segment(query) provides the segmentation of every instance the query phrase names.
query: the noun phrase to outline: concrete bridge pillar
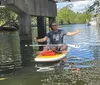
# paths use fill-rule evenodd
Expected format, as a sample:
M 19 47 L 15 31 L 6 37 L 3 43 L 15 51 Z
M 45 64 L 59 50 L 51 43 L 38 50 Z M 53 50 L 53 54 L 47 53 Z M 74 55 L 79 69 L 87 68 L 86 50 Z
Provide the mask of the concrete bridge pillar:
M 23 13 L 24 14 L 19 14 L 18 18 L 20 25 L 20 33 L 19 31 L 20 35 L 20 40 L 21 50 L 22 60 L 24 65 L 28 63 L 29 60 L 29 63 L 32 57 L 32 47 L 25 47 L 25 45 L 29 45 L 32 44 L 32 37 L 31 24 L 31 16 L 27 14 Z

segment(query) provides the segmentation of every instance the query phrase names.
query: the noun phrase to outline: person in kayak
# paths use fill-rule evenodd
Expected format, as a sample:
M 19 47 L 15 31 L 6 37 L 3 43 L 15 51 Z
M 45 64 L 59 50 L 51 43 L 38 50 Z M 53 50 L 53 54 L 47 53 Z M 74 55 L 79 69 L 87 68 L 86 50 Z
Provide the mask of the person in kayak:
M 52 50 L 58 50 L 62 52 L 60 53 L 65 53 L 67 48 L 67 45 L 64 45 L 63 42 L 64 35 L 71 36 L 76 34 L 80 32 L 80 31 L 78 28 L 76 31 L 72 32 L 66 32 L 65 30 L 59 29 L 57 28 L 59 28 L 57 22 L 56 24 L 55 22 L 51 24 L 51 29 L 53 30 L 49 31 L 49 32 L 44 38 L 38 39 L 36 37 L 33 39 L 37 42 L 44 42 L 48 40 L 49 39 L 50 40 L 50 44 L 63 44 L 63 45 L 59 47 L 60 46 L 56 47 L 57 49 L 52 48 L 54 49 Z M 47 48 L 43 49 L 46 50 L 47 50 Z M 41 53 L 41 52 L 40 51 L 40 53 Z

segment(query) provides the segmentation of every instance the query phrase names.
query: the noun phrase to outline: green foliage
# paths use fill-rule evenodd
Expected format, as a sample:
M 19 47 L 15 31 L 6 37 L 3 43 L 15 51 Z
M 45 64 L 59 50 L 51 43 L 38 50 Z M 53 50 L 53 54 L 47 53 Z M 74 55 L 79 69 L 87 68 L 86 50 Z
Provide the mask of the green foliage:
M 63 8 L 58 11 L 57 20 L 57 22 L 60 24 L 74 24 L 85 23 L 87 18 L 88 21 L 89 20 L 91 19 L 91 14 L 87 13 L 89 12 L 81 13 L 76 13 L 66 7 Z
M 12 19 L 12 20 L 16 20 L 17 16 L 18 15 L 14 13 L 14 12 L 7 8 L 0 8 L 0 25 L 1 25 L 8 21 Z

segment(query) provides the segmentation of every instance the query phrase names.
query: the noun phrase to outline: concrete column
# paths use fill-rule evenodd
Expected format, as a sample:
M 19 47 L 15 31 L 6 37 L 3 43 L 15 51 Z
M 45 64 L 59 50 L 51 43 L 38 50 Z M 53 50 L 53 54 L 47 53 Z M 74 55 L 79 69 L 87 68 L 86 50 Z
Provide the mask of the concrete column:
M 32 47 L 25 47 L 25 45 L 29 45 L 32 44 L 32 38 L 31 25 L 31 16 L 26 14 L 19 14 L 19 17 L 18 17 L 20 25 L 20 40 L 21 48 L 21 52 L 23 64 L 25 64 L 29 62 L 30 62 L 30 61 L 32 57 Z
M 42 38 L 46 36 L 46 18 L 41 16 L 39 16 L 37 17 L 37 21 L 38 33 L 38 38 Z M 39 50 L 43 50 L 43 47 L 39 47 Z M 42 42 L 44 43 L 38 43 L 41 44 L 46 44 L 46 42 Z

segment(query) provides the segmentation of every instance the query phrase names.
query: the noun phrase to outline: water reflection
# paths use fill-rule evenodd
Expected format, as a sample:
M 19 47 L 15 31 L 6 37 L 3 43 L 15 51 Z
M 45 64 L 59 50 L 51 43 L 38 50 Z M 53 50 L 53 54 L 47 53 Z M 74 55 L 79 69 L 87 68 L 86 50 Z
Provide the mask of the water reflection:
M 0 32 L 0 41 L 1 39 L 0 44 L 0 71 L 8 69 L 11 69 L 19 67 L 21 64 L 21 60 L 20 49 L 19 51 L 20 47 L 19 38 L 18 34 L 19 36 L 18 32 Z
M 73 48 L 69 53 L 67 56 L 67 60 L 69 60 L 66 62 L 74 62 L 72 63 L 77 62 L 83 62 L 90 61 L 94 60 L 94 52 L 93 54 L 92 50 L 86 49 L 81 48 L 83 49 L 77 49 Z

